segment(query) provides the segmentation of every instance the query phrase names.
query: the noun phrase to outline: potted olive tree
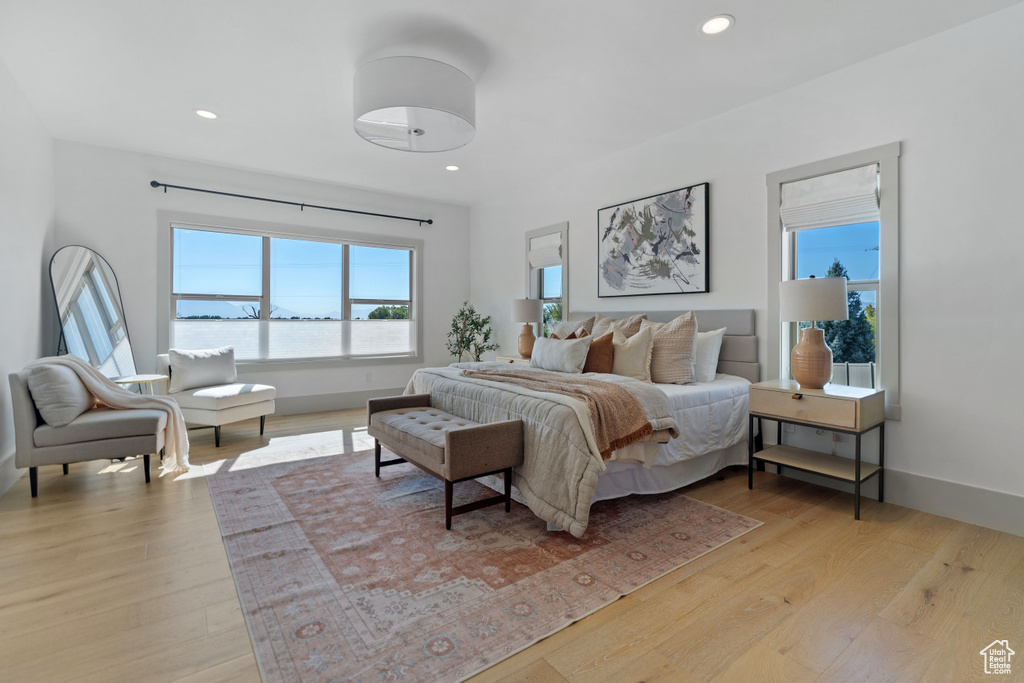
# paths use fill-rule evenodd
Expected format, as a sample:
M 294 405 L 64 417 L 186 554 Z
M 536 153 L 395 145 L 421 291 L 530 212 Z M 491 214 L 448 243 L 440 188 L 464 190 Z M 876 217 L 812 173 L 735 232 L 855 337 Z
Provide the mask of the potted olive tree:
M 447 347 L 452 356 L 457 357 L 457 362 L 463 362 L 463 356 L 479 362 L 484 352 L 498 349 L 499 345 L 491 341 L 492 330 L 490 324 L 491 320 L 490 316 L 482 317 L 470 303 L 464 301 L 463 305 L 453 318 L 450 331 L 447 337 Z

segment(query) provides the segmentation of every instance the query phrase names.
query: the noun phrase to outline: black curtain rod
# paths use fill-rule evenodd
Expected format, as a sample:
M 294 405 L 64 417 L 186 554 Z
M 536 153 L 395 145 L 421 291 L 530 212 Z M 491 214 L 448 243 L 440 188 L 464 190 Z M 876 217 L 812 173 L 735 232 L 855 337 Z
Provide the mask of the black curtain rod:
M 190 187 L 167 184 L 152 180 L 149 185 L 154 188 L 163 187 L 166 194 L 167 188 L 226 196 L 287 205 L 297 206 L 302 210 L 306 208 L 311 208 L 355 214 L 406 221 L 416 222 L 420 225 L 424 224 L 433 225 L 433 219 L 423 219 L 400 216 L 332 207 L 261 197 Z

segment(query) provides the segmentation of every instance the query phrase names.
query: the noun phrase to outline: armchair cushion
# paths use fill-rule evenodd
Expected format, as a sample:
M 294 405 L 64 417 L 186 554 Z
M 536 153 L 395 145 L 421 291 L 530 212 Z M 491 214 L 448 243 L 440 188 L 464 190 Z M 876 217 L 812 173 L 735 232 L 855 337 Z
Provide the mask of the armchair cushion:
M 275 399 L 276 393 L 275 387 L 267 385 L 246 383 L 232 383 L 216 386 L 206 386 L 184 390 L 171 395 L 181 408 L 210 410 L 220 410 Z
M 216 349 L 194 350 L 184 350 L 172 349 L 168 352 L 171 371 L 169 393 L 174 393 L 194 388 L 215 385 L 231 384 L 237 379 L 233 347 L 226 346 Z
M 95 397 L 85 386 L 74 370 L 69 367 L 60 365 L 43 365 L 34 367 L 29 371 L 28 378 L 29 389 L 34 403 L 44 421 L 52 427 L 61 427 L 70 423 L 95 405 Z
M 46 424 L 38 426 L 33 433 L 33 440 L 36 446 L 40 448 L 127 437 L 154 435 L 163 431 L 166 425 L 167 416 L 165 411 L 147 409 L 121 410 L 103 408 L 96 408 L 85 412 L 66 425 L 57 427 Z

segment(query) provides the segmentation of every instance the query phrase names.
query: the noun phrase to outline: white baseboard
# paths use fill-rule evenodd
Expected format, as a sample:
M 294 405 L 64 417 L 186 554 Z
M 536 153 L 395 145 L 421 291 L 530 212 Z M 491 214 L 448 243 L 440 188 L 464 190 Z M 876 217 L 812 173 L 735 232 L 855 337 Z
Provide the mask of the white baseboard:
M 991 490 L 887 468 L 885 472 L 885 496 L 886 502 L 1017 535 L 1024 536 L 1024 496 Z M 785 476 L 852 493 L 854 485 L 790 469 L 783 472 Z M 877 476 L 862 485 L 862 495 L 877 500 Z M 768 471 L 774 471 L 774 465 L 768 465 Z
M 24 471 L 15 467 L 14 451 L 0 456 L 0 496 L 6 493 L 22 475 Z
M 275 415 L 290 415 L 364 407 L 370 398 L 400 395 L 404 392 L 404 387 L 400 388 L 390 388 L 296 397 L 278 397 L 275 401 Z

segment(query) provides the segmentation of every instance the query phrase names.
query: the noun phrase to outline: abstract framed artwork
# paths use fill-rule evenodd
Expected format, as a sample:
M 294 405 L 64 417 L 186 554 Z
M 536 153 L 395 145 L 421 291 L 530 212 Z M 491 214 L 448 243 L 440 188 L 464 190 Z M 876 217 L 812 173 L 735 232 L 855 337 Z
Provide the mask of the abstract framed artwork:
M 598 211 L 598 297 L 691 293 L 709 292 L 708 244 L 709 222 L 709 183 L 703 183 L 603 208 Z

